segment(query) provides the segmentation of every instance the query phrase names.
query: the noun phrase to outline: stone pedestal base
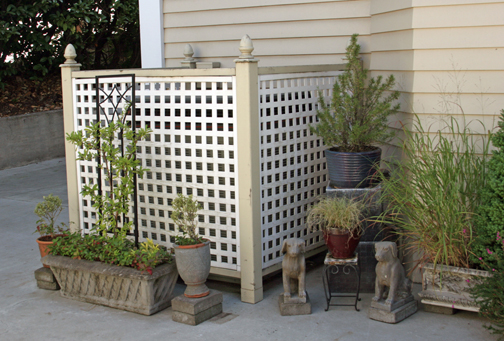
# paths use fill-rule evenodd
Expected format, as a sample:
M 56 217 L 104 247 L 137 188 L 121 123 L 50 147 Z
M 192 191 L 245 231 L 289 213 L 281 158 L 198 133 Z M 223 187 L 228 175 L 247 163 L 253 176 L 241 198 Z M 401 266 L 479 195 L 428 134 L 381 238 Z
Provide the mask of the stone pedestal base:
M 368 318 L 383 322 L 392 324 L 397 323 L 403 320 L 412 315 L 416 312 L 418 308 L 417 301 L 413 300 L 389 312 L 387 309 L 381 309 L 371 306 L 368 311 Z
M 182 295 L 175 297 L 171 302 L 173 311 L 172 316 L 173 321 L 191 325 L 197 325 L 221 313 L 222 313 L 222 306 L 223 296 L 221 292 L 214 290 L 210 290 L 210 295 L 200 298 L 189 298 Z
M 305 315 L 311 314 L 311 302 L 308 293 L 306 293 L 306 303 L 284 303 L 284 297 L 283 292 L 279 297 L 279 303 L 280 313 L 282 316 Z
M 35 271 L 35 280 L 36 278 L 38 288 L 48 290 L 60 290 L 60 287 L 54 276 L 54 275 L 50 268 L 41 267 Z

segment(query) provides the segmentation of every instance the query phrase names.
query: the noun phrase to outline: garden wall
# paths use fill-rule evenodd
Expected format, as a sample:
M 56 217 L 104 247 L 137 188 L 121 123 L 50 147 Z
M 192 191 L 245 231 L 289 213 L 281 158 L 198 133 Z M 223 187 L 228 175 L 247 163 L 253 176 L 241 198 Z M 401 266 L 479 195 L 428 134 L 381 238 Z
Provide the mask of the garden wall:
M 0 169 L 12 168 L 28 164 L 65 156 L 64 143 L 63 110 L 53 110 L 50 111 L 0 118 Z

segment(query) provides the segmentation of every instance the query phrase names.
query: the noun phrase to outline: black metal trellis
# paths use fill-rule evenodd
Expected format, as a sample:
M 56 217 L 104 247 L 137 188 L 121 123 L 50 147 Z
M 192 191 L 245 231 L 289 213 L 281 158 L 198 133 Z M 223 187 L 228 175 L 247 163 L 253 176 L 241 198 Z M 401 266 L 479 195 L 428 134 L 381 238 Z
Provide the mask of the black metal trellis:
M 96 98 L 96 121 L 101 125 L 101 112 L 105 118 L 105 124 L 109 125 L 110 123 L 118 118 L 123 108 L 124 104 L 128 104 L 128 93 L 131 93 L 130 101 L 131 125 L 134 133 L 136 129 L 136 118 L 135 101 L 136 97 L 135 88 L 135 74 L 128 74 L 124 75 L 95 76 Z M 134 235 L 135 245 L 138 246 L 139 239 L 138 218 L 137 191 L 137 175 L 134 173 L 134 190 L 133 199 L 134 229 L 133 233 L 127 231 L 127 235 Z M 100 80 L 109 78 L 129 78 L 129 81 L 120 82 L 116 82 L 113 86 L 111 90 L 107 92 L 106 89 L 100 88 Z M 113 110 L 109 117 L 101 105 L 106 102 L 112 103 Z M 98 179 L 98 187 L 99 195 L 102 196 L 102 170 L 99 166 Z M 124 156 L 124 139 L 122 131 L 119 134 L 120 145 L 122 156 Z M 102 157 L 98 157 L 97 163 L 100 167 Z M 126 217 L 123 213 L 122 223 L 126 222 Z M 118 84 L 124 84 L 124 89 Z M 113 189 L 113 183 L 108 185 Z

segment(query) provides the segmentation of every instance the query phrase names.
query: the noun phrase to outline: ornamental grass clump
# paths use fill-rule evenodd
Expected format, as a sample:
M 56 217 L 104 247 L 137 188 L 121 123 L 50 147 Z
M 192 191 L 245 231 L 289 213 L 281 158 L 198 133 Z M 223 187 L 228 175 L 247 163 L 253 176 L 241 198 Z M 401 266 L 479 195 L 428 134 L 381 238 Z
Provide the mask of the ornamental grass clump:
M 319 92 L 319 101 L 320 109 L 317 114 L 318 123 L 310 127 L 310 131 L 321 137 L 327 147 L 334 151 L 345 152 L 362 152 L 375 149 L 374 145 L 383 144 L 391 140 L 395 132 L 388 127 L 388 118 L 399 110 L 400 104 L 393 104 L 399 97 L 399 92 L 392 90 L 395 85 L 395 79 L 392 74 L 384 80 L 382 76 L 368 79 L 369 70 L 363 68 L 360 57 L 360 46 L 357 42 L 358 34 L 353 34 L 349 44 L 346 49 L 347 66 L 345 71 L 338 76 L 333 88 L 331 102 L 327 103 L 324 99 L 323 94 Z
M 350 199 L 343 197 L 339 198 L 327 197 L 323 197 L 308 210 L 306 221 L 307 226 L 312 230 L 321 230 L 325 233 L 323 234 L 332 233 L 338 234 L 346 231 L 350 232 L 352 237 L 360 236 L 362 230 L 360 227 L 362 220 L 362 213 L 364 209 L 364 205 L 362 201 Z
M 471 268 L 471 250 L 474 239 L 474 216 L 477 208 L 482 202 L 478 192 L 486 183 L 486 159 L 489 153 L 490 139 L 490 132 L 480 135 L 476 134 L 468 127 L 472 122 L 462 125 L 453 117 L 443 122 L 445 127 L 433 133 L 424 129 L 418 117 L 413 121 L 413 129 L 403 128 L 405 138 L 402 143 L 403 159 L 392 167 L 390 178 L 382 177 L 383 194 L 382 199 L 388 206 L 376 221 L 394 227 L 397 235 L 404 237 L 408 244 L 407 248 L 412 251 L 421 250 L 423 255 L 416 265 L 426 262 Z

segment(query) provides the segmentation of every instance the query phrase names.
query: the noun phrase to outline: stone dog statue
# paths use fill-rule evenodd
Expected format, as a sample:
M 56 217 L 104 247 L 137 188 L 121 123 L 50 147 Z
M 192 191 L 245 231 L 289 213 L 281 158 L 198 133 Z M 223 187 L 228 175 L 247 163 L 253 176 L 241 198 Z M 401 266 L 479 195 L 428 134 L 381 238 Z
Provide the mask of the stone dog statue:
M 378 302 L 383 299 L 386 292 L 385 287 L 389 288 L 385 304 L 386 306 L 391 306 L 399 300 L 409 298 L 411 295 L 411 281 L 405 276 L 405 272 L 403 266 L 397 257 L 397 247 L 395 242 L 379 242 L 375 244 L 375 256 L 378 262 L 376 270 L 375 295 L 372 300 Z
M 284 240 L 281 251 L 285 255 L 282 262 L 284 294 L 284 303 L 306 303 L 305 276 L 306 269 L 304 251 L 305 253 L 305 242 L 303 239 L 295 238 L 292 238 Z M 293 299 L 291 296 L 296 293 L 297 291 L 298 297 Z

